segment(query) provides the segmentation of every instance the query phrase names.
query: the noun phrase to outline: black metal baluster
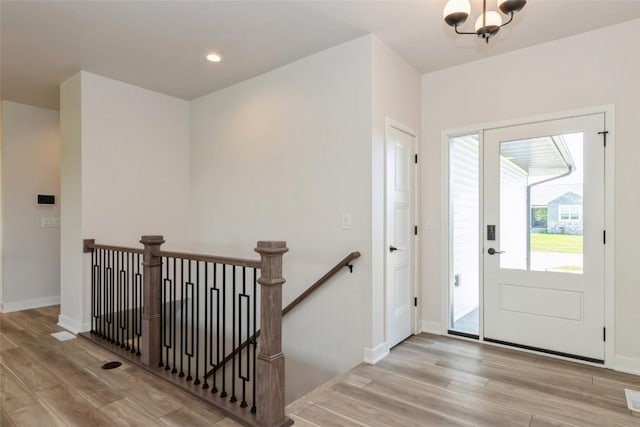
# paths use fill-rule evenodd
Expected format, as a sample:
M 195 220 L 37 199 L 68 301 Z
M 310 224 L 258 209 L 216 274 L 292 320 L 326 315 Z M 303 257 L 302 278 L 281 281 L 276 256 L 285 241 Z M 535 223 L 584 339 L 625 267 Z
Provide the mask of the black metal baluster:
M 236 336 L 235 332 L 237 319 L 236 318 L 236 302 L 235 298 L 236 294 L 236 266 L 232 264 L 232 296 L 231 294 L 232 306 L 232 353 L 236 348 Z M 237 401 L 236 392 L 236 368 L 235 364 L 236 356 L 233 352 L 231 363 L 232 371 L 231 379 L 232 377 L 232 395 L 230 400 L 233 404 Z
M 111 323 L 110 336 L 110 342 L 113 344 L 116 340 L 116 334 L 117 330 L 116 325 L 116 318 L 115 314 L 116 308 L 116 292 L 115 259 L 115 253 L 112 249 L 110 252 L 110 302 L 111 300 L 110 310 L 109 314 Z
M 166 338 L 165 334 L 166 330 L 166 315 L 165 311 L 166 295 L 166 290 L 167 286 L 166 279 L 166 270 L 165 273 L 161 278 L 161 284 L 160 295 L 161 299 L 160 310 L 160 334 L 161 336 L 159 353 L 159 367 L 164 367 L 163 360 L 162 348 L 166 346 Z M 162 273 L 162 265 L 160 268 Z M 163 263 L 161 258 L 161 264 Z
M 115 261 L 114 265 L 115 285 L 114 289 L 115 303 L 114 312 L 115 316 L 114 327 L 116 327 L 115 334 L 116 345 L 119 346 L 120 344 L 120 319 L 121 303 L 120 284 L 121 286 L 120 277 L 120 270 L 119 259 L 120 251 L 114 253 Z
M 186 311 L 185 298 L 186 294 L 185 292 L 184 269 L 184 259 L 181 259 L 181 269 L 180 273 L 181 277 L 181 287 L 182 291 L 181 300 L 182 314 L 181 337 L 180 360 L 180 370 L 179 377 L 185 377 L 183 366 L 184 353 L 186 345 L 185 343 L 186 339 L 186 335 L 185 331 L 186 323 L 185 321 L 186 317 Z
M 126 317 L 127 321 L 126 328 L 126 341 L 125 350 L 130 351 L 131 347 L 130 342 L 132 336 L 131 329 L 131 324 L 132 320 L 131 315 L 131 290 L 132 286 L 130 286 L 132 282 L 131 267 L 131 253 L 126 253 L 125 258 L 126 256 L 126 284 L 127 282 L 126 291 Z
M 216 361 L 215 368 L 218 369 L 220 362 L 220 336 L 221 338 L 220 329 L 221 324 L 220 319 L 221 312 L 220 307 L 221 303 L 220 298 L 220 291 L 217 285 L 217 265 L 215 262 L 213 265 L 213 288 L 211 292 L 211 298 L 213 298 L 213 293 L 215 289 L 216 301 Z M 212 393 L 218 393 L 217 382 L 217 370 L 213 375 L 213 382 Z
M 161 316 L 162 318 L 161 323 L 163 344 L 165 349 L 165 357 L 166 363 L 163 364 L 162 357 L 162 350 L 161 355 L 160 366 L 165 366 L 165 370 L 170 369 L 169 364 L 169 355 L 171 344 L 171 318 L 169 302 L 171 290 L 171 283 L 169 273 L 169 265 L 168 258 L 164 258 L 164 273 L 163 280 L 162 299 Z M 170 314 L 166 314 L 168 310 Z M 169 324 L 167 327 L 167 320 Z M 167 338 L 167 331 L 169 335 Z
M 137 328 L 137 306 L 138 302 L 137 297 L 137 275 L 136 260 L 137 254 L 131 253 L 131 263 L 132 295 L 132 301 L 131 314 L 132 318 L 131 337 L 131 353 L 136 353 L 136 343 L 135 339 Z
M 113 281 L 112 272 L 112 260 L 111 251 L 107 249 L 106 253 L 107 261 L 106 279 L 107 285 L 107 307 L 106 311 L 107 319 L 107 340 L 111 342 L 113 337 L 112 332 L 112 318 L 113 304 L 112 279 Z
M 177 296 L 176 267 L 176 258 L 173 258 L 173 305 L 173 322 L 172 326 L 173 334 L 173 367 L 171 371 L 173 374 L 177 373 L 176 363 L 177 363 L 176 351 L 177 347 L 177 336 L 176 332 L 177 318 Z
M 200 327 L 199 318 L 200 292 L 200 261 L 196 261 L 196 278 L 194 291 L 195 293 L 195 326 L 192 327 L 195 331 L 195 378 L 194 385 L 199 385 L 201 382 L 199 378 L 199 366 L 200 362 L 199 353 L 199 325 Z M 206 288 L 206 280 L 205 282 L 205 290 Z
M 104 297 L 104 306 L 105 325 L 104 338 L 109 341 L 110 321 L 110 276 L 109 255 L 109 251 L 105 249 L 104 254 L 105 259 L 104 280 L 104 288 L 105 292 Z
M 136 289 L 137 297 L 137 302 L 136 321 L 137 327 L 135 332 L 137 340 L 136 355 L 141 355 L 140 348 L 140 343 L 142 332 L 141 328 L 142 318 L 142 312 L 143 290 L 143 278 L 140 272 L 140 255 L 138 252 L 136 255 L 136 265 L 137 273 L 136 277 L 137 291 Z
M 120 297 L 121 303 L 119 312 L 120 314 L 120 326 L 121 348 L 125 348 L 126 336 L 125 332 L 126 324 L 126 316 L 127 312 L 126 310 L 127 306 L 126 301 L 126 271 L 124 270 L 125 262 L 125 255 L 124 251 L 119 253 L 120 263 L 119 277 L 120 283 Z
M 100 325 L 101 325 L 100 330 L 99 336 L 104 339 L 105 327 L 105 295 L 106 297 L 104 278 L 105 277 L 104 270 L 104 250 L 100 249 L 99 260 L 100 265 L 99 272 L 99 295 Z
M 242 301 L 246 301 L 246 313 L 247 317 L 246 322 L 246 339 L 250 339 L 249 330 L 250 325 L 249 318 L 250 314 L 249 305 L 249 298 L 246 292 L 246 267 L 242 267 L 242 294 L 238 297 L 239 314 L 238 337 L 238 342 L 240 346 L 244 341 L 242 335 Z M 246 384 L 249 379 L 249 373 L 250 375 L 249 366 L 250 346 L 247 346 L 246 362 L 246 375 L 242 376 L 242 351 L 239 352 L 238 357 L 238 369 L 239 377 L 242 381 L 242 398 L 240 406 L 244 408 L 247 406 L 246 395 Z
M 203 389 L 208 389 L 209 387 L 206 374 L 209 366 L 209 357 L 210 353 L 208 344 L 209 340 L 208 338 L 209 313 L 209 300 L 208 293 L 209 295 L 208 280 L 208 262 L 204 262 L 204 267 L 204 332 L 204 367 L 203 371 L 205 375 L 203 377 L 204 380 L 203 385 Z
M 101 272 L 100 249 L 94 249 L 96 258 L 96 311 L 97 316 L 96 321 L 96 332 L 97 336 L 101 337 L 101 324 L 102 320 L 101 309 L 101 291 L 102 293 L 101 284 Z
M 226 296 L 227 295 L 226 290 L 227 286 L 226 281 L 226 264 L 222 264 L 222 294 L 221 296 L 222 302 L 222 353 L 223 357 L 226 357 Z M 221 370 L 222 372 L 222 391 L 220 395 L 221 399 L 227 397 L 226 386 L 226 370 L 223 366 Z
M 188 368 L 187 376 L 186 380 L 191 382 L 192 378 L 191 372 L 192 360 L 194 353 L 193 349 L 194 345 L 194 331 L 195 327 L 194 320 L 194 295 L 195 291 L 194 284 L 192 281 L 192 260 L 188 260 L 188 281 L 187 288 L 191 290 L 189 301 L 190 301 L 190 308 L 189 312 L 190 316 L 190 322 L 187 323 L 190 324 L 190 329 L 186 331 L 188 335 L 187 344 Z
M 96 284 L 95 275 L 95 265 L 94 261 L 95 255 L 94 256 L 95 248 L 91 253 L 91 328 L 90 333 L 95 335 L 95 309 L 96 295 L 95 288 Z
M 118 251 L 112 251 L 112 258 L 113 266 L 112 264 L 113 272 L 113 310 L 112 308 L 113 316 L 113 338 L 112 342 L 117 346 L 119 345 L 118 334 L 119 330 L 118 319 L 119 294 L 118 293 L 119 282 L 118 265 Z
M 136 254 L 132 253 L 131 256 L 131 284 L 132 282 L 131 291 L 131 297 L 132 301 L 131 308 L 131 315 L 132 319 L 131 324 L 131 353 L 135 353 L 136 349 L 135 334 L 136 330 L 136 316 L 137 298 L 136 291 L 137 293 L 136 258 Z
M 252 357 L 253 361 L 252 380 L 252 403 L 251 412 L 256 414 L 256 368 L 257 346 L 257 338 L 255 336 L 257 329 L 257 270 L 255 267 L 253 270 L 253 336 L 254 336 L 252 344 L 253 344 L 253 353 Z

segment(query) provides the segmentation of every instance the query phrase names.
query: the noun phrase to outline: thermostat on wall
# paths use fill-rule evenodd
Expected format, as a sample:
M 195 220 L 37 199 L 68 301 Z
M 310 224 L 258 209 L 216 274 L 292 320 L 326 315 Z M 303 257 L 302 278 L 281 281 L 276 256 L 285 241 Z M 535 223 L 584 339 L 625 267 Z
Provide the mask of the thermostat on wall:
M 55 204 L 55 196 L 53 195 L 39 195 L 37 196 L 38 204 L 48 204 L 50 205 Z

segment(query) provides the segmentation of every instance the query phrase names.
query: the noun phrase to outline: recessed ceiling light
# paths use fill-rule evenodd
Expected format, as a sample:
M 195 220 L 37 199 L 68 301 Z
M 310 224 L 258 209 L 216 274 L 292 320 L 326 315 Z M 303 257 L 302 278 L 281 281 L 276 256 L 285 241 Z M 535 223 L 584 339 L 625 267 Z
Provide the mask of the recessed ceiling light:
M 206 56 L 206 59 L 211 62 L 219 62 L 222 60 L 221 56 L 215 53 L 211 53 Z

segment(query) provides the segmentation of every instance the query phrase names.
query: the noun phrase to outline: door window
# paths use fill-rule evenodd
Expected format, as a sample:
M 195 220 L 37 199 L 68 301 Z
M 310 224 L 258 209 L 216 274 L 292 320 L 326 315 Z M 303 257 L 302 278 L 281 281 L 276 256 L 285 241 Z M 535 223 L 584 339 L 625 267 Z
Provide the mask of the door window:
M 500 142 L 500 247 L 503 252 L 500 258 L 500 268 L 536 271 L 548 271 L 580 274 L 583 270 L 583 219 L 582 215 L 583 193 L 583 133 L 567 134 Z

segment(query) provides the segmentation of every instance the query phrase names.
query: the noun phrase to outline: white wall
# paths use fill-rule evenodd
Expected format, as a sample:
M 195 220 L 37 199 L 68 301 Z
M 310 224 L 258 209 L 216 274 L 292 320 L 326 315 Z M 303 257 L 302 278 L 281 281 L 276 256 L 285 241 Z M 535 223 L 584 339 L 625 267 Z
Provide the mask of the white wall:
M 297 296 L 350 251 L 361 251 L 362 257 L 356 261 L 353 275 L 342 272 L 318 293 L 285 319 L 284 328 L 285 354 L 287 358 L 287 400 L 294 399 L 337 374 L 354 366 L 365 358 L 373 360 L 386 350 L 384 325 L 384 125 L 387 116 L 417 130 L 420 125 L 420 78 L 419 73 L 373 36 L 367 36 L 327 50 L 247 81 L 206 96 L 191 103 L 191 129 L 192 236 L 201 252 L 251 256 L 257 239 L 285 239 L 291 251 L 285 257 L 284 304 Z M 352 230 L 341 229 L 341 213 L 352 214 Z
M 59 228 L 42 228 L 41 221 L 42 217 L 60 218 L 60 147 L 59 114 L 55 111 L 6 101 L 2 101 L 2 207 L 2 241 L 4 268 L 2 272 L 3 278 L 2 308 L 5 312 L 58 304 L 60 292 L 60 232 Z M 56 205 L 37 205 L 37 194 L 55 195 Z
M 440 188 L 441 130 L 490 122 L 615 103 L 616 157 L 616 247 L 616 366 L 640 372 L 640 342 L 637 331 L 640 319 L 637 303 L 640 299 L 640 287 L 637 280 L 637 243 L 640 239 L 640 206 L 637 202 L 636 184 L 640 179 L 640 147 L 637 142 L 640 129 L 638 110 L 640 103 L 640 57 L 636 52 L 640 42 L 640 19 L 618 25 L 425 75 L 422 80 L 423 113 L 422 117 L 424 164 L 422 183 L 424 197 L 422 205 L 425 221 L 440 221 Z M 442 230 L 428 230 L 423 239 L 424 289 L 423 322 L 441 322 L 441 290 L 442 290 L 440 242 Z
M 316 294 L 288 315 L 284 322 L 284 348 L 287 370 L 287 401 L 292 399 L 362 361 L 365 330 L 366 294 L 371 282 L 371 57 L 370 38 L 365 37 L 316 54 L 257 77 L 203 97 L 191 103 L 191 129 L 192 236 L 200 252 L 256 257 L 253 250 L 258 240 L 286 240 L 291 251 L 284 257 L 284 303 L 290 302 L 352 250 L 362 254 L 351 275 L 346 268 Z M 352 214 L 352 230 L 341 229 L 342 212 Z
M 82 229 L 84 238 L 95 238 L 97 242 L 139 246 L 140 235 L 163 234 L 168 245 L 175 248 L 188 246 L 189 179 L 188 174 L 188 102 L 89 73 L 82 72 L 82 159 L 83 165 L 82 186 Z
M 82 189 L 81 114 L 81 74 L 79 73 L 61 85 L 60 94 L 61 166 L 61 217 L 60 278 L 61 282 L 60 293 L 61 313 L 59 319 L 59 324 L 75 332 L 86 329 L 86 321 L 84 317 L 86 301 L 83 282 L 82 225 L 82 202 L 81 193 Z
M 3 170 L 2 165 L 3 139 L 3 104 L 4 103 L 0 102 L 0 310 L 2 309 L 3 301 L 3 291 L 4 287 L 3 280 L 4 273 L 3 272 L 4 259 L 3 250 L 3 228 L 2 223 L 3 219 L 2 210 L 3 212 L 2 197 L 2 191 L 1 189 L 3 184 L 2 173 Z
M 63 293 L 84 294 L 85 304 L 82 313 L 74 313 L 67 325 L 73 329 L 80 326 L 84 329 L 88 320 L 87 300 L 88 290 L 82 287 L 78 272 L 80 262 L 78 250 L 82 244 L 82 239 L 94 238 L 97 243 L 139 247 L 140 235 L 163 234 L 167 243 L 165 247 L 182 250 L 189 248 L 189 211 L 188 102 L 86 72 L 81 73 L 62 85 L 63 166 L 68 174 L 63 175 L 63 202 L 72 205 L 68 211 L 63 210 L 63 232 L 69 215 L 70 239 L 63 242 L 63 265 L 69 261 L 71 278 L 63 281 Z M 63 295 L 61 320 L 78 305 L 64 299 Z
M 421 101 L 419 73 L 402 58 L 375 37 L 371 37 L 372 49 L 372 147 L 371 155 L 372 165 L 372 202 L 371 206 L 372 226 L 372 274 L 370 303 L 366 306 L 371 309 L 369 316 L 371 325 L 368 331 L 366 356 L 365 361 L 374 362 L 383 355 L 386 350 L 385 297 L 384 279 L 385 275 L 385 256 L 387 252 L 384 233 L 385 221 L 384 211 L 385 201 L 385 118 L 389 118 L 414 131 L 419 140 Z

